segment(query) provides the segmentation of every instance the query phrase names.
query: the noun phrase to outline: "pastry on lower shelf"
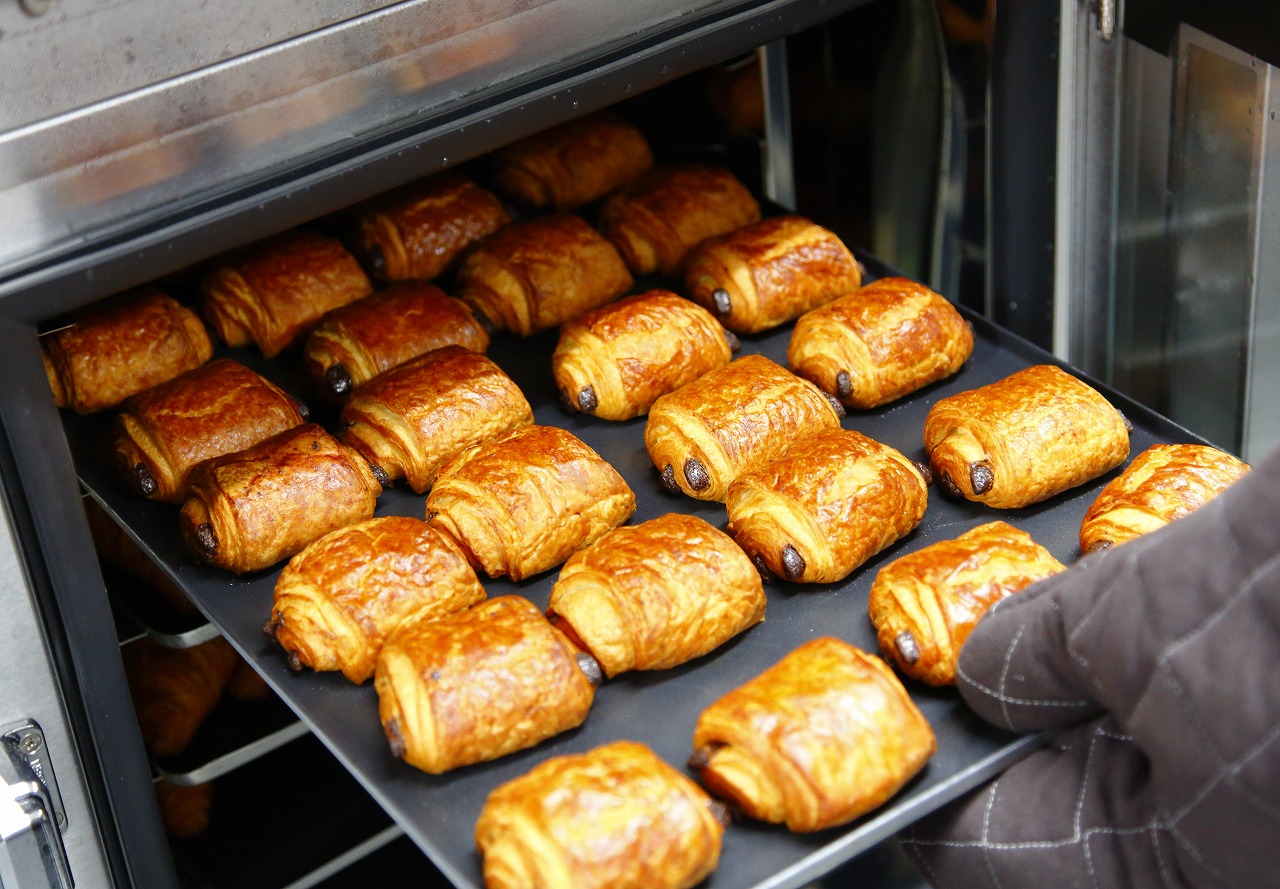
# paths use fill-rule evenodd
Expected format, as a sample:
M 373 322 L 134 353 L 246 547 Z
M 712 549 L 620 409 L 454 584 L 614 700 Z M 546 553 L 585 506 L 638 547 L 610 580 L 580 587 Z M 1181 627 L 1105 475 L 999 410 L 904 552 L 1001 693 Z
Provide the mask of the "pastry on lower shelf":
M 852 430 L 837 428 L 800 439 L 773 461 L 737 477 L 727 493 L 728 531 L 765 575 L 803 583 L 828 583 L 841 580 L 871 557 L 916 528 L 925 514 L 929 484 L 920 468 L 895 449 Z
M 924 286 L 900 276 L 879 279 L 798 318 L 790 339 L 787 358 L 790 369 L 839 399 L 845 406 L 866 409 L 885 404 L 957 372 L 971 355 L 975 344 L 971 326 L 948 300 Z
M 728 813 L 693 781 L 658 757 L 646 744 L 620 739 L 579 754 L 556 756 L 490 791 L 475 827 L 476 846 L 483 857 L 483 873 L 486 889 L 691 889 L 717 869 Z
M 570 557 L 561 569 L 550 595 L 549 616 L 579 647 L 593 656 L 609 678 L 630 670 L 668 669 L 704 655 L 765 618 L 766 602 L 760 576 L 741 549 L 726 534 L 700 518 L 675 512 L 636 525 L 619 527 Z
M 294 229 L 222 258 L 202 280 L 203 315 L 224 343 L 232 348 L 256 345 L 264 357 L 271 358 L 303 339 L 326 312 L 371 294 L 372 285 L 356 259 L 338 239 L 309 229 Z
M 578 550 L 629 519 L 636 507 L 635 494 L 616 469 L 572 433 L 557 427 L 534 425 L 525 427 L 500 440 L 464 452 L 444 467 L 426 500 L 426 519 L 450 537 L 467 557 L 470 563 L 491 577 L 506 575 L 516 582 L 559 565 Z
M 639 129 L 611 112 L 597 112 L 545 130 L 498 150 L 492 154 L 494 186 L 506 196 L 531 209 L 558 211 L 574 210 L 606 195 L 645 172 L 653 165 L 653 155 L 647 139 Z
M 739 342 L 702 307 L 667 290 L 652 290 L 585 313 L 563 324 L 552 358 L 552 370 L 565 408 L 609 420 L 623 420 L 646 414 L 658 397 L 673 391 L 709 371 L 728 364 Z
M 704 240 L 689 252 L 685 273 L 686 291 L 691 299 L 711 311 L 725 327 L 742 334 L 763 332 L 795 319 L 860 287 L 863 269 L 838 235 L 797 214 L 771 217 Z
M 457 294 L 496 327 L 524 337 L 549 329 L 583 312 L 615 300 L 632 286 L 632 276 L 615 248 L 579 216 L 570 214 L 513 223 L 468 254 L 461 264 L 456 279 Z
M 666 488 L 698 499 L 724 501 L 732 480 L 780 455 L 795 441 L 818 432 L 839 427 L 844 409 L 813 385 L 760 354 L 743 356 L 658 399 L 650 410 L 644 432 L 645 447 Z
M 164 779 L 157 779 L 154 784 L 163 827 L 167 835 L 175 839 L 188 839 L 198 836 L 209 827 L 215 784 L 211 781 L 195 784 L 176 784 Z
M 263 677 L 250 662 L 239 656 L 224 689 L 224 694 L 231 700 L 243 702 L 257 702 L 272 698 L 275 693 Z
M 1087 553 L 1123 543 L 1153 531 L 1189 514 L 1207 503 L 1251 470 L 1249 465 L 1230 454 L 1210 445 L 1189 444 L 1155 444 L 1138 454 L 1122 472 L 1103 487 L 1084 515 L 1079 536 L 1081 552 Z
M 1042 364 L 1024 368 L 995 383 L 945 398 L 931 406 L 924 425 L 924 442 L 935 477 L 948 493 L 997 508 L 1012 509 L 1034 504 L 1093 479 L 1122 464 L 1129 454 L 1129 422 L 1097 390 L 1057 366 Z
M 761 217 L 759 204 L 744 184 L 728 170 L 721 167 L 697 162 L 685 162 L 656 167 L 606 200 L 601 209 L 599 224 L 606 238 L 615 245 L 634 274 L 640 275 L 657 273 L 671 277 L 681 275 L 688 253 L 705 239 L 758 221 Z
M 199 464 L 190 476 L 191 495 L 180 511 L 180 530 L 189 551 L 203 563 L 238 573 L 261 570 L 289 557 L 329 531 L 372 516 L 382 488 L 366 461 L 316 424 L 307 423 L 279 434 L 249 448 Z
M 293 397 L 256 372 L 233 359 L 218 359 L 127 399 L 117 414 L 113 431 L 115 463 L 122 478 L 141 497 L 177 504 L 186 499 L 188 475 L 199 462 L 243 449 L 305 422 L 304 410 Z
M 137 541 L 95 498 L 85 496 L 82 500 L 95 550 L 101 561 L 107 565 L 113 566 L 127 576 L 126 582 L 135 581 L 143 594 L 183 614 L 193 614 L 197 609 L 184 590 Z
M 187 648 L 170 648 L 144 636 L 123 647 L 122 654 L 125 673 L 145 747 L 151 755 L 158 757 L 175 757 L 185 750 L 201 726 L 220 701 L 225 686 L 235 666 L 238 655 L 228 641 L 220 636 Z
M 954 685 L 959 651 L 973 628 L 995 603 L 1063 570 L 1065 566 L 1027 533 L 1000 520 L 976 526 L 953 539 L 940 541 L 900 557 L 880 568 L 870 590 L 868 611 L 884 656 L 905 675 L 932 686 Z
M 146 288 L 110 300 L 83 312 L 70 325 L 42 335 L 39 340 L 46 374 L 58 407 L 71 409 L 77 413 L 90 413 L 116 407 L 129 396 L 169 380 L 208 361 L 212 354 L 212 342 L 198 315 L 157 289 Z
M 376 377 L 356 391 L 341 409 L 340 421 L 344 427 L 340 440 L 364 456 L 385 485 L 404 478 L 417 494 L 430 489 L 442 466 L 459 452 L 502 437 L 533 422 L 533 411 L 517 384 L 488 357 L 454 344 L 429 352 Z
M 694 731 L 691 767 L 697 770 L 702 785 L 748 818 L 786 825 L 791 831 L 808 832 L 843 825 L 883 804 L 919 773 L 937 749 L 933 731 L 890 668 L 880 659 L 828 635 L 804 643 L 761 674 L 715 701 L 700 714 Z
M 510 217 L 499 198 L 464 175 L 450 172 L 388 193 L 367 204 L 359 214 L 356 249 L 375 279 L 383 283 L 414 279 L 425 281 L 436 278 L 448 271 L 465 251 L 510 222 Z
M 493 598 L 460 613 L 408 620 L 389 638 L 378 656 L 374 677 L 380 720 L 394 756 L 432 775 L 491 759 L 528 747 L 581 724 L 587 718 L 600 677 L 597 666 L 569 642 L 529 600 L 509 594 Z
M 355 302 L 329 312 L 309 335 L 304 346 L 305 365 L 308 375 L 317 388 L 331 400 L 341 401 L 369 380 L 420 355 L 448 345 L 459 345 L 480 353 L 486 352 L 489 342 L 488 333 L 469 307 L 431 283 L 420 281 L 402 281 Z
M 288 664 L 292 670 L 340 671 L 350 680 L 359 684 L 372 676 L 379 651 L 396 628 L 413 616 L 451 614 L 483 601 L 487 595 L 467 561 L 434 529 L 420 518 L 386 515 L 357 522 L 323 536 L 292 557 L 275 582 L 271 615 L 265 631 L 288 653 Z

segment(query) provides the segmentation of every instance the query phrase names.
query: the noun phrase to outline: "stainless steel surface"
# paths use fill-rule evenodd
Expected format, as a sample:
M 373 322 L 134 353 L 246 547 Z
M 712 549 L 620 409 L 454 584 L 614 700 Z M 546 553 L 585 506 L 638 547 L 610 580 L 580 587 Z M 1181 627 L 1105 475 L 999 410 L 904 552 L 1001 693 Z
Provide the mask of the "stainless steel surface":
M 793 212 L 796 207 L 796 190 L 792 136 L 789 86 L 786 43 L 780 40 L 769 43 L 759 48 L 758 53 L 763 87 L 765 148 L 764 191 L 766 199 Z
M 1268 64 L 1259 126 L 1264 131 L 1260 143 L 1261 159 L 1260 180 L 1262 184 L 1254 217 L 1256 221 L 1255 264 L 1252 280 L 1253 299 L 1246 381 L 1241 453 L 1247 461 L 1257 460 L 1280 442 L 1280 285 L 1280 187 L 1280 68 Z
M 58 809 L 51 768 L 44 750 L 43 736 L 37 725 L 28 721 L 7 730 L 0 739 L 0 885 L 15 889 L 70 889 L 72 882 L 60 831 Z
M 220 755 L 202 762 L 193 768 L 186 768 L 179 771 L 172 770 L 171 766 L 163 762 L 154 763 L 157 775 L 175 785 L 188 786 L 200 784 L 217 779 L 263 756 L 308 733 L 308 727 L 300 721 L 294 721 L 282 727 L 265 733 Z

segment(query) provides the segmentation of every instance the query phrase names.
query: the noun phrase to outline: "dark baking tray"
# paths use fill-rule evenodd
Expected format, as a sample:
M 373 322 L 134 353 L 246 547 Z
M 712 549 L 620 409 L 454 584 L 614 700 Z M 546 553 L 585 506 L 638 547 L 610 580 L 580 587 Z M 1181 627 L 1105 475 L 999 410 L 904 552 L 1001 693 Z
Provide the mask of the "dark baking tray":
M 945 497 L 935 486 L 922 525 L 837 584 L 814 586 L 769 584 L 767 619 L 714 653 L 670 671 L 622 675 L 601 686 L 586 724 L 529 750 L 442 776 L 429 776 L 391 757 L 378 720 L 376 695 L 370 683 L 356 687 L 337 674 L 289 673 L 280 650 L 262 634 L 279 568 L 240 577 L 191 562 L 182 551 L 175 507 L 135 499 L 116 477 L 109 458 L 109 417 L 65 416 L 65 426 L 83 485 L 164 565 L 198 605 L 452 882 L 461 887 L 481 887 L 480 859 L 474 848 L 473 826 L 489 790 L 551 756 L 582 751 L 622 737 L 645 742 L 670 763 L 684 769 L 698 712 L 721 695 L 751 678 L 808 639 L 829 633 L 873 652 L 877 644 L 866 611 L 869 586 L 879 566 L 897 556 L 999 517 L 1024 529 L 1068 565 L 1078 558 L 1077 530 L 1088 504 L 1113 473 L 1041 504 L 1017 511 L 1001 511 Z M 993 776 L 1034 749 L 1043 739 L 1006 734 L 976 719 L 952 689 L 936 690 L 908 681 L 907 687 L 938 735 L 938 752 L 920 775 L 883 807 L 845 827 L 799 835 L 777 826 L 739 821 L 726 832 L 720 866 L 706 884 L 718 889 L 799 887 Z M 583 438 L 622 473 L 637 493 L 636 523 L 672 511 L 693 513 L 723 528 L 724 507 L 664 491 L 643 447 L 644 417 L 616 424 L 566 412 L 558 405 L 549 360 L 557 338 L 553 331 L 524 341 L 498 334 L 488 353 L 511 374 L 529 398 L 539 423 L 563 426 Z M 895 447 L 913 459 L 923 459 L 922 430 L 927 409 L 939 398 L 992 382 L 1033 363 L 1056 362 L 1048 353 L 973 315 L 975 353 L 957 375 L 880 409 L 849 414 L 843 424 Z M 1181 427 L 1091 380 L 1133 421 L 1132 455 L 1157 442 L 1199 440 Z M 241 350 L 229 354 L 259 369 L 318 408 L 312 418 L 331 425 L 335 417 L 305 390 L 298 354 L 286 354 L 267 363 Z M 523 582 L 485 581 L 491 595 L 519 593 L 545 608 L 556 570 Z M 742 354 L 761 353 L 783 364 L 792 324 L 760 336 L 744 337 Z M 382 494 L 377 514 L 422 515 L 424 499 L 401 485 Z M 871 279 L 891 272 L 873 258 L 863 256 Z

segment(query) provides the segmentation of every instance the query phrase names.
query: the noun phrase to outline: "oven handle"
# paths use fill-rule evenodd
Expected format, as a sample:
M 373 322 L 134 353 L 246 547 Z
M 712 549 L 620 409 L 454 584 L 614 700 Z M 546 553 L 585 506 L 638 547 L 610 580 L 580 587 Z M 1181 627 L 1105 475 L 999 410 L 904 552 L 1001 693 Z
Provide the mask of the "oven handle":
M 47 759 L 43 735 L 36 723 L 28 721 L 0 729 L 0 887 L 7 889 L 69 889 L 74 886 L 61 836 L 60 824 L 65 820 L 51 769 Z

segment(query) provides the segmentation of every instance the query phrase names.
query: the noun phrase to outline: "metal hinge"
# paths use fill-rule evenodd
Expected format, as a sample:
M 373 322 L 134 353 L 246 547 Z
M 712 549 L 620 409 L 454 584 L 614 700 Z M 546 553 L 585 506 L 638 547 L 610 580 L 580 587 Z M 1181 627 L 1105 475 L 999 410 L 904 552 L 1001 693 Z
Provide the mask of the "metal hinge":
M 1094 0 L 1098 19 L 1098 33 L 1103 40 L 1109 42 L 1114 36 L 1117 18 L 1117 0 Z

